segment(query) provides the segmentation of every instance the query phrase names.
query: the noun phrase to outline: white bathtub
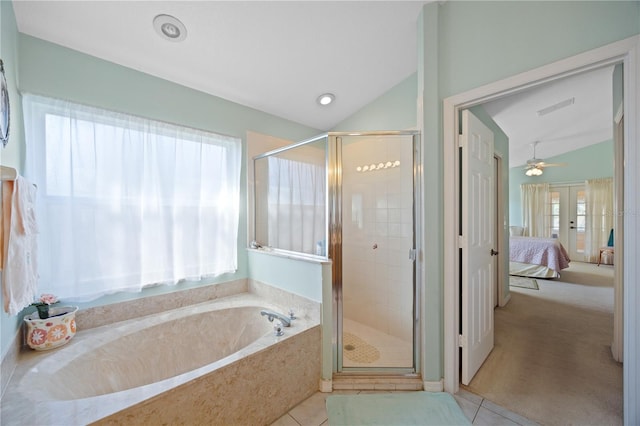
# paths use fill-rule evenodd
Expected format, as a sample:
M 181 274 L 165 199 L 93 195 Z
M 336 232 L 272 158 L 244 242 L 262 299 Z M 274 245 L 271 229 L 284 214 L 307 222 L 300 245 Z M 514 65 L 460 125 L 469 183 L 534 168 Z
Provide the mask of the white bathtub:
M 163 423 L 229 424 L 238 422 L 256 424 L 271 422 L 317 389 L 320 372 L 320 342 L 319 319 L 304 315 L 292 322 L 281 338 L 273 334 L 273 324 L 260 314 L 260 309 L 287 310 L 253 294 L 246 293 L 87 330 L 80 330 L 69 344 L 53 351 L 24 353 L 2 399 L 2 424 L 85 424 L 101 420 L 104 424 L 113 423 L 142 424 L 161 419 Z M 295 386 L 290 396 L 285 388 Z

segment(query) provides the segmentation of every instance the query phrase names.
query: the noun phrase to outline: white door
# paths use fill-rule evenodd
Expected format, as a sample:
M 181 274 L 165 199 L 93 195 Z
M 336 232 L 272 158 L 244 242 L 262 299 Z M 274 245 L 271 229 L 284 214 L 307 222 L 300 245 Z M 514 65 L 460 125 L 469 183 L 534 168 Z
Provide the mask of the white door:
M 493 294 L 494 272 L 493 268 L 494 246 L 495 207 L 494 198 L 494 146 L 493 133 L 469 111 L 462 111 L 461 155 L 462 159 L 462 235 L 460 244 L 462 249 L 461 295 L 462 299 L 462 335 L 460 341 L 462 348 L 462 383 L 467 386 L 493 348 L 494 339 Z
M 494 206 L 495 210 L 494 240 L 496 249 L 496 253 L 499 247 L 499 236 L 498 231 L 503 224 L 504 217 L 499 213 L 501 208 L 498 194 L 500 191 L 500 180 L 499 176 L 500 162 L 498 158 L 494 156 Z M 498 278 L 499 274 L 499 267 L 498 256 L 501 254 L 497 253 L 492 257 L 493 278 L 494 282 L 493 286 L 494 288 L 494 293 L 493 308 L 498 307 L 500 298 L 499 282 Z

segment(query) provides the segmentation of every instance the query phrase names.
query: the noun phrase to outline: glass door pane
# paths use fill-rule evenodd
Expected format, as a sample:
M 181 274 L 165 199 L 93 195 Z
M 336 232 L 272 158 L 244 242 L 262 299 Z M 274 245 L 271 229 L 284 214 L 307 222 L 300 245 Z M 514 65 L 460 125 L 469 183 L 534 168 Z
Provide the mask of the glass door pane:
M 570 258 L 579 261 L 584 261 L 586 229 L 586 197 L 584 186 L 573 186 L 569 188 L 569 200 L 570 220 L 569 245 L 568 249 Z
M 413 137 L 409 135 L 397 136 L 350 136 L 340 138 L 338 148 L 341 154 L 342 170 L 342 328 L 338 348 L 342 369 L 383 368 L 414 368 L 414 265 L 409 253 L 414 247 Z

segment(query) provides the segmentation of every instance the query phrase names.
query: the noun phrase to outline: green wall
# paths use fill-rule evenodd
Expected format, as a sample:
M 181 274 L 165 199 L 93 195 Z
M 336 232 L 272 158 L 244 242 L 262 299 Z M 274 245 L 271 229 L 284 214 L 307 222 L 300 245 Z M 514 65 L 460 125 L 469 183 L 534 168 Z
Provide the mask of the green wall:
M 419 98 L 423 101 L 423 112 L 418 120 L 422 124 L 424 144 L 425 195 L 432 210 L 425 212 L 425 231 L 429 238 L 425 252 L 429 282 L 425 283 L 425 303 L 427 315 L 424 333 L 428 348 L 424 357 L 424 381 L 439 381 L 443 376 L 443 327 L 442 304 L 444 286 L 456 284 L 444 282 L 442 254 L 445 240 L 441 231 L 444 225 L 442 206 L 444 182 L 442 164 L 444 160 L 442 144 L 442 101 L 446 98 L 469 90 L 640 33 L 640 3 L 608 1 L 600 2 L 577 1 L 561 2 L 519 2 L 450 1 L 429 3 L 424 6 L 419 22 L 418 83 Z
M 387 130 L 412 130 L 416 128 L 417 124 L 417 110 L 416 106 L 417 90 L 417 75 L 414 73 L 369 104 L 335 126 L 331 131 L 364 131 Z
M 614 152 L 613 141 L 609 140 L 554 157 L 545 158 L 545 162 L 552 163 L 567 163 L 567 166 L 546 168 L 542 176 L 526 176 L 522 167 L 515 167 L 509 170 L 509 189 L 510 195 L 509 214 L 511 225 L 522 226 L 521 194 L 520 185 L 524 183 L 579 183 L 589 179 L 609 177 L 613 177 L 614 169 Z
M 5 148 L 0 148 L 0 163 L 6 166 L 19 167 L 18 159 L 24 143 L 21 102 L 17 87 L 18 77 L 18 61 L 17 40 L 18 36 L 15 18 L 11 2 L 0 1 L 0 57 L 3 61 L 9 93 L 10 107 L 11 112 L 9 142 Z M 17 317 L 9 317 L 2 308 L 0 312 L 0 345 L 2 358 L 13 339 L 19 326 L 21 319 Z M 2 292 L 0 292 L 0 303 L 4 306 Z

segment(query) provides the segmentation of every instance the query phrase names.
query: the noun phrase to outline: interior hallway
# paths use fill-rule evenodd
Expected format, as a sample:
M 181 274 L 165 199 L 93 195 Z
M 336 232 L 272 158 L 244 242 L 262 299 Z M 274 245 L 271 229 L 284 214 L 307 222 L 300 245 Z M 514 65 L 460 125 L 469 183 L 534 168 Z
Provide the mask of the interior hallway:
M 570 268 L 562 272 L 560 279 L 546 280 L 538 279 L 539 290 L 511 287 L 512 298 L 506 306 L 495 310 L 495 347 L 466 390 L 482 396 L 504 407 L 545 425 L 613 425 L 622 424 L 622 364 L 613 361 L 610 345 L 613 337 L 613 267 L 609 265 L 600 266 L 572 261 Z

